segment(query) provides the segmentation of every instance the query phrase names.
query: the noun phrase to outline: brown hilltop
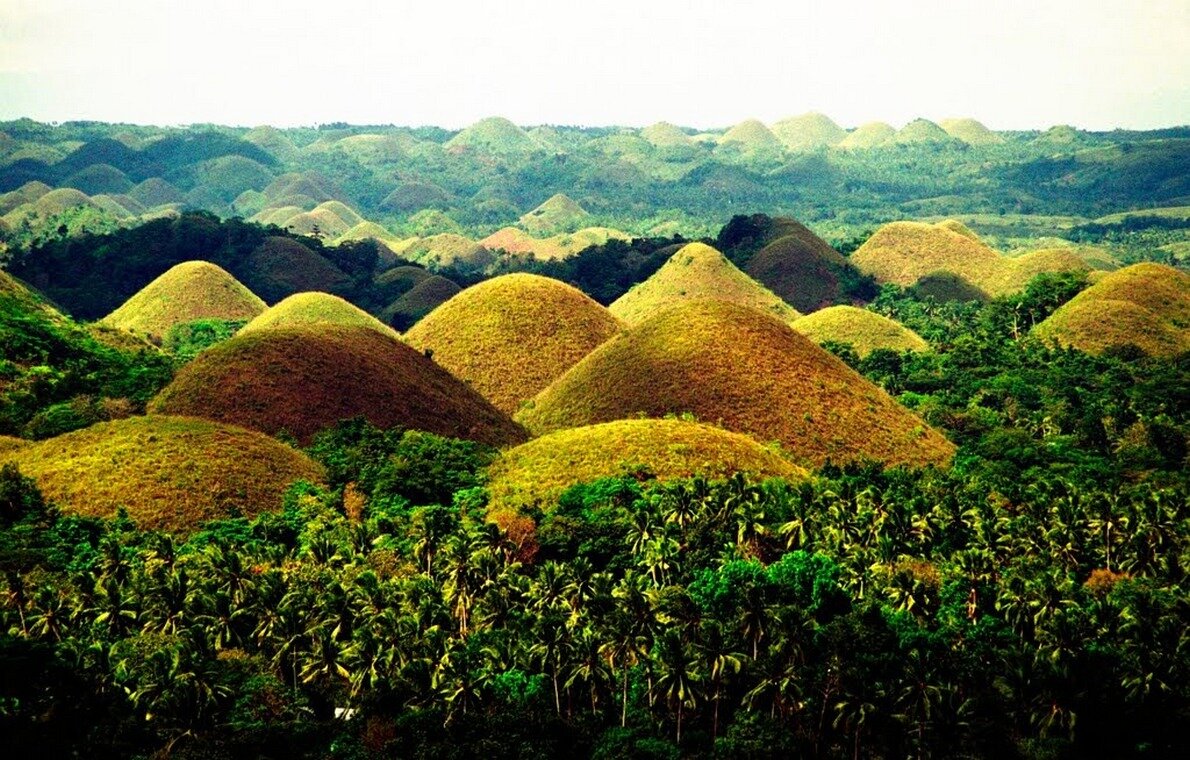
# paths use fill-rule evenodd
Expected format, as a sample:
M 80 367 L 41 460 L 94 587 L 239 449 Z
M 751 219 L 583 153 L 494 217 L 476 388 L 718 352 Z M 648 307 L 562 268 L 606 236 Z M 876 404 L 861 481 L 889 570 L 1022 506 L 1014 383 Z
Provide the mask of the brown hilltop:
M 363 416 L 381 428 L 402 427 L 497 445 L 515 443 L 525 439 L 520 428 L 476 393 L 418 351 L 369 327 L 326 325 L 280 327 L 239 335 L 206 351 L 180 371 L 173 381 L 150 403 L 151 412 L 188 415 L 241 424 L 273 435 L 285 431 L 307 443 L 316 432 L 345 419 Z
M 414 348 L 431 351 L 434 360 L 470 385 L 497 407 L 511 414 L 591 351 L 620 330 L 621 324 L 607 309 L 568 284 L 533 274 L 511 274 L 489 280 L 462 291 L 417 323 L 405 337 Z
M 749 434 L 762 441 L 778 441 L 796 462 L 816 466 L 825 462 L 869 458 L 892 464 L 947 463 L 954 451 L 953 445 L 887 394 L 789 326 L 755 309 L 724 301 L 705 300 L 684 303 L 667 310 L 603 344 L 535 398 L 517 417 L 535 434 L 619 419 L 693 413 L 697 419 Z

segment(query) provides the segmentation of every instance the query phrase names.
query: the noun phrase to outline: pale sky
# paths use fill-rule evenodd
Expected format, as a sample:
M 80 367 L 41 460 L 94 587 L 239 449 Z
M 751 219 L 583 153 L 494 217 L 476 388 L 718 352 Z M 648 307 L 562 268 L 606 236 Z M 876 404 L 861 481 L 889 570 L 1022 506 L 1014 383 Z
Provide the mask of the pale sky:
M 0 119 L 28 116 L 47 121 L 86 119 L 154 124 L 309 125 L 334 121 L 460 127 L 494 114 L 522 124 L 645 125 L 662 119 L 693 127 L 722 127 L 753 116 L 768 122 L 814 109 L 847 126 L 880 119 L 898 126 L 916 117 L 974 116 L 995 129 L 1033 129 L 1066 122 L 1086 129 L 1145 128 L 1190 124 L 1190 0 L 841 0 L 834 2 L 695 0 L 514 0 L 465 1 L 337 0 L 0 0 Z

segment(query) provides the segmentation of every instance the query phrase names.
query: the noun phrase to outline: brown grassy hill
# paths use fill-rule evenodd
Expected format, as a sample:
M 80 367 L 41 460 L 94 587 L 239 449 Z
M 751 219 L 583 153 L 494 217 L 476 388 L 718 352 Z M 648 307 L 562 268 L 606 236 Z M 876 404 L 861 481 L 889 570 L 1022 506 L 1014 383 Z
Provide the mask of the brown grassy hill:
M 801 312 L 810 312 L 836 302 L 840 296 L 838 270 L 849 266 L 848 261 L 824 241 L 803 225 L 794 222 L 796 229 L 783 224 L 781 229 L 789 233 L 769 243 L 748 260 L 744 272 L 770 289 L 788 303 Z
M 242 270 L 237 273 L 242 281 L 253 291 L 268 302 L 276 302 L 294 293 L 313 291 L 332 291 L 348 283 L 348 277 L 335 265 L 295 240 L 278 236 L 268 238 L 248 256 Z
M 1115 346 L 1136 345 L 1149 355 L 1174 355 L 1190 349 L 1190 275 L 1167 266 L 1153 263 L 1142 263 L 1109 273 L 1071 300 L 1034 328 L 1034 334 L 1043 339 L 1091 353 L 1099 353 Z
M 942 228 L 947 229 L 977 242 L 982 242 L 978 235 L 965 224 L 959 220 L 953 219 L 946 219 L 934 225 Z
M 794 321 L 792 327 L 818 344 L 829 342 L 849 344 L 861 358 L 879 348 L 900 352 L 929 350 L 929 346 L 919 335 L 894 320 L 866 309 L 845 305 L 839 305 L 825 308 Z
M 33 444 L 29 440 L 7 435 L 0 435 L 0 463 L 2 463 L 5 454 L 27 446 Z
M 846 149 L 867 149 L 885 146 L 892 143 L 896 135 L 896 130 L 889 124 L 882 122 L 869 122 L 850 132 L 837 146 Z
M 461 292 L 461 288 L 455 282 L 438 275 L 430 275 L 396 298 L 382 311 L 382 318 L 396 330 L 404 331 L 410 328 L 439 306 Z
M 481 120 L 463 130 L 445 143 L 444 148 L 450 153 L 473 152 L 498 155 L 531 153 L 540 149 L 539 144 L 522 129 L 504 117 L 490 117 Z
M 397 334 L 381 321 L 338 296 L 322 292 L 305 292 L 289 296 L 257 316 L 240 329 L 239 334 L 247 334 L 263 330 L 306 325 L 327 325 L 367 327 L 394 338 L 398 338 Z
M 52 190 L 51 186 L 39 181 L 30 181 L 16 189 L 6 193 L 0 194 L 0 215 L 6 214 L 20 206 L 33 202 Z
M 551 260 L 564 258 L 569 252 L 555 240 L 551 238 L 537 238 L 516 227 L 505 227 L 479 241 L 479 244 L 492 251 L 502 250 L 510 254 L 519 255 L 532 255 L 541 260 Z
M 939 144 L 950 142 L 954 139 L 937 124 L 926 119 L 919 118 L 912 121 L 898 131 L 893 139 L 894 143 L 902 145 L 934 143 Z
M 938 125 L 949 135 L 970 145 L 977 146 L 997 145 L 1005 142 L 1004 138 L 989 129 L 979 121 L 969 118 L 943 119 Z
M 264 312 L 266 304 L 230 274 L 216 265 L 205 261 L 189 261 L 176 265 L 144 287 L 104 319 L 104 323 L 159 342 L 173 326 L 202 319 L 249 320 Z
M 183 533 L 194 531 L 205 521 L 241 515 L 249 517 L 280 508 L 283 493 L 294 480 L 321 481 L 324 470 L 306 455 L 270 437 L 238 427 L 189 418 L 148 415 L 107 422 L 0 454 L 0 461 L 16 462 L 22 473 L 35 479 L 45 496 L 69 512 L 103 518 L 113 517 L 121 505 L 141 528 Z
M 659 481 L 702 475 L 712 479 L 724 478 L 741 471 L 758 480 L 772 478 L 803 479 L 807 473 L 748 436 L 707 425 L 673 419 L 642 419 L 618 421 L 555 432 L 504 452 L 489 468 L 489 512 L 537 506 L 548 511 L 567 487 L 629 472 L 636 474 L 643 470 Z
M 800 314 L 771 291 L 742 272 L 716 249 L 701 243 L 691 243 L 684 246 L 647 280 L 635 286 L 609 306 L 611 313 L 630 325 L 637 324 L 675 304 L 689 300 L 711 298 L 731 301 L 760 309 L 786 322 L 796 319 Z
M 881 227 L 849 259 L 860 271 L 871 275 L 881 282 L 890 282 L 909 287 L 926 275 L 940 271 L 948 271 L 958 275 L 977 287 L 994 280 L 1000 273 L 1004 262 L 997 252 L 980 242 L 941 226 L 918 222 L 894 222 Z
M 466 289 L 430 313 L 407 332 L 406 341 L 417 349 L 430 350 L 436 362 L 470 385 L 500 409 L 510 414 L 621 329 L 621 324 L 608 310 L 575 288 L 556 280 L 532 274 L 511 274 L 495 278 Z
M 531 211 L 522 216 L 518 222 L 530 233 L 545 234 L 574 231 L 586 225 L 592 216 L 575 201 L 564 194 L 558 193 L 553 196 Z
M 824 114 L 811 112 L 799 116 L 786 118 L 773 124 L 771 130 L 788 149 L 802 151 L 837 145 L 847 136 L 846 131 Z
M 816 466 L 829 459 L 836 462 L 868 457 L 892 464 L 945 463 L 952 457 L 954 446 L 887 394 L 792 328 L 764 313 L 739 304 L 710 300 L 690 302 L 674 307 L 616 337 L 595 350 L 534 399 L 517 418 L 536 434 L 620 419 L 692 413 L 699 419 L 766 441 L 779 441 L 794 462 Z
M 171 383 L 150 403 L 151 412 L 189 415 L 236 423 L 271 434 L 287 431 L 303 442 L 341 420 L 362 416 L 381 428 L 403 427 L 502 446 L 524 440 L 524 431 L 475 392 L 418 351 L 369 327 L 329 325 L 272 328 L 239 335 L 207 350 L 182 369 Z

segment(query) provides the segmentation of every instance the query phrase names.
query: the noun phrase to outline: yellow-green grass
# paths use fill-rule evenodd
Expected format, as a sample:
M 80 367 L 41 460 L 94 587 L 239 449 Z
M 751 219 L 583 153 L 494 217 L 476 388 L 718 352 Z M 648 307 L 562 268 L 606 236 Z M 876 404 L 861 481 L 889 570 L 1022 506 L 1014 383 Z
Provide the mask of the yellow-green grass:
M 849 344 L 861 358 L 878 349 L 885 349 L 899 352 L 910 351 L 920 352 L 929 350 L 929 346 L 919 335 L 892 319 L 868 310 L 847 305 L 839 305 L 822 309 L 792 322 L 792 327 L 820 345 L 826 342 Z
M 112 196 L 104 194 L 92 196 L 91 200 L 97 208 L 117 219 L 125 220 L 135 215 L 129 209 L 117 202 Z
M 443 233 L 409 241 L 395 252 L 428 267 L 441 268 L 456 266 L 478 269 L 482 268 L 494 262 L 497 258 L 489 249 L 465 236 L 453 233 Z
M 965 224 L 957 219 L 948 218 L 936 223 L 936 226 L 946 229 L 961 235 L 977 242 L 982 242 L 978 235 Z
M 490 117 L 481 120 L 463 130 L 445 143 L 444 147 L 447 151 L 456 153 L 471 151 L 490 154 L 506 154 L 529 153 L 539 150 L 539 144 L 522 129 L 504 117 Z
M 470 385 L 499 409 L 511 414 L 601 344 L 621 330 L 622 324 L 604 307 L 570 285 L 545 277 L 524 273 L 500 276 L 468 288 L 444 303 L 410 329 L 404 339 L 415 348 L 432 351 L 434 360 Z
M 533 400 L 516 416 L 534 435 L 621 419 L 692 413 L 696 418 L 767 442 L 778 441 L 794 462 L 809 466 L 868 458 L 892 464 L 946 463 L 955 447 L 915 415 L 841 361 L 781 321 L 753 308 L 725 301 L 707 300 L 680 304 L 615 337 L 588 355 Z
M 5 220 L 15 227 L 25 217 L 36 214 L 44 218 L 62 213 L 69 209 L 81 206 L 97 207 L 95 203 L 85 194 L 74 188 L 58 188 L 40 196 L 35 200 L 17 207 L 5 216 Z
M 319 207 L 311 211 L 298 213 L 287 219 L 282 226 L 295 233 L 301 235 L 315 236 L 320 238 L 333 239 L 345 234 L 352 226 L 343 221 L 337 214 L 323 207 Z
M 525 440 L 523 430 L 479 395 L 420 352 L 390 336 L 368 327 L 323 324 L 252 331 L 211 347 L 181 369 L 173 381 L 149 404 L 151 412 L 194 416 L 243 425 L 272 435 L 286 431 L 305 444 L 318 432 L 346 419 L 362 416 L 381 428 L 409 428 L 496 445 L 507 445 Z
M 251 217 L 247 220 L 253 222 L 266 226 L 273 225 L 280 227 L 285 227 L 290 220 L 300 214 L 304 213 L 304 209 L 299 206 L 271 206 L 263 209 Z
M 797 151 L 810 150 L 837 145 L 847 136 L 846 131 L 824 114 L 812 112 L 780 120 L 772 125 L 771 130 L 787 148 Z
M 396 329 L 408 329 L 439 306 L 461 292 L 459 285 L 444 277 L 437 275 L 429 275 L 391 302 L 382 312 L 383 319 Z
M 1099 224 L 1115 224 L 1123 222 L 1130 218 L 1139 217 L 1154 217 L 1179 220 L 1190 220 L 1190 204 L 1180 206 L 1160 207 L 1141 209 L 1107 215 L 1094 220 Z
M 592 227 L 585 227 L 572 233 L 562 233 L 551 238 L 568 256 L 578 253 L 589 247 L 597 245 L 603 245 L 614 239 L 625 241 L 631 240 L 631 235 L 620 230 L 606 227 L 596 226 Z
M 292 295 L 257 315 L 240 330 L 238 334 L 249 334 L 258 331 L 305 325 L 330 325 L 367 327 L 394 338 L 400 337 L 392 329 L 371 315 L 340 297 L 324 292 L 304 292 Z
M 314 291 L 332 291 L 348 283 L 348 277 L 338 267 L 297 241 L 290 238 L 277 236 L 268 238 L 248 256 L 245 269 L 241 274 L 245 284 L 268 302 L 275 302 L 295 293 Z
M 979 147 L 1004 143 L 1004 138 L 989 129 L 979 121 L 969 118 L 956 118 L 939 121 L 939 126 L 949 135 L 970 145 Z
M 88 195 L 126 193 L 133 188 L 133 184 L 124 173 L 115 167 L 108 164 L 92 164 L 76 172 L 62 182 L 63 186 L 75 188 Z
M 738 146 L 742 152 L 771 151 L 779 153 L 784 149 L 783 143 L 769 128 L 757 119 L 748 119 L 730 128 L 719 140 L 719 146 Z
M 937 124 L 926 119 L 919 118 L 912 121 L 897 132 L 893 139 L 894 143 L 904 145 L 930 143 L 943 143 L 950 142 L 953 138 Z
M 978 288 L 984 289 L 1000 275 L 1005 263 L 999 253 L 981 242 L 942 226 L 919 222 L 904 221 L 887 224 L 875 232 L 851 257 L 851 263 L 861 271 L 874 277 L 879 281 L 911 286 L 924 276 L 939 271 L 948 271 L 961 277 Z
M 363 217 L 346 204 L 338 200 L 329 200 L 321 203 L 314 210 L 314 212 L 324 211 L 333 214 L 341 220 L 349 229 L 365 221 Z
M 684 147 L 693 145 L 693 141 L 690 136 L 678 127 L 668 122 L 662 121 L 641 129 L 640 136 L 656 147 L 670 147 L 677 146 Z
M 699 475 L 718 480 L 742 472 L 757 480 L 776 478 L 802 480 L 807 472 L 750 437 L 708 425 L 674 419 L 639 419 L 617 421 L 555 432 L 502 453 L 489 468 L 489 513 L 530 508 L 551 509 L 564 491 L 573 485 L 628 473 L 645 473 L 661 482 Z
M 307 171 L 300 173 L 290 173 L 281 175 L 268 184 L 262 192 L 275 205 L 281 205 L 276 202 L 286 197 L 305 196 L 317 203 L 338 197 L 340 193 L 333 183 L 319 172 Z
M 212 519 L 254 515 L 280 508 L 284 491 L 295 480 L 319 481 L 325 476 L 321 467 L 302 453 L 270 437 L 243 428 L 190 418 L 154 415 L 100 423 L 89 428 L 0 453 L 0 462 L 14 462 L 23 474 L 34 479 L 46 498 L 71 513 L 110 519 L 122 506 L 139 527 L 186 534 Z
M 837 146 L 846 149 L 867 149 L 881 147 L 892 143 L 896 136 L 896 130 L 889 124 L 882 122 L 868 122 L 851 131 Z
M 12 436 L 4 435 L 0 435 L 0 462 L 2 462 L 5 454 L 27 446 L 33 443 L 28 440 Z
M 212 263 L 203 261 L 189 261 L 174 266 L 144 287 L 102 321 L 107 324 L 150 339 L 158 343 L 173 326 L 202 319 L 251 320 L 266 310 L 266 304 L 225 270 Z
M 30 181 L 16 189 L 0 195 L 0 214 L 6 214 L 19 206 L 35 201 L 52 190 L 51 186 L 39 181 Z
M 841 295 L 836 270 L 848 266 L 846 259 L 811 231 L 793 220 L 782 220 L 781 228 L 782 236 L 767 244 L 748 261 L 744 268 L 745 273 L 770 289 L 786 302 L 801 312 L 810 312 L 836 302 Z
M 298 157 L 299 152 L 295 145 L 280 130 L 270 126 L 262 126 L 251 129 L 241 138 L 255 145 L 284 162 L 288 162 Z
M 1090 353 L 1100 353 L 1110 348 L 1134 344 L 1150 356 L 1175 355 L 1190 349 L 1190 275 L 1170 267 L 1153 263 L 1142 263 L 1106 274 L 1034 328 L 1034 334 L 1042 339 Z
M 336 245 L 345 242 L 367 240 L 374 240 L 391 247 L 400 243 L 401 239 L 386 228 L 377 223 L 370 221 L 363 221 L 353 226 L 335 240 Z
M 547 234 L 572 231 L 581 228 L 590 218 L 590 214 L 575 201 L 564 194 L 558 193 L 548 199 L 540 205 L 520 218 L 519 222 L 529 233 Z
M 645 281 L 633 287 L 610 306 L 611 313 L 629 325 L 634 325 L 674 305 L 688 300 L 711 298 L 735 302 L 762 310 L 786 322 L 791 322 L 801 314 L 771 291 L 741 271 L 717 250 L 702 243 L 690 243 L 678 250 L 661 268 Z
M 421 267 L 413 265 L 401 265 L 389 269 L 376 276 L 373 281 L 375 289 L 381 294 L 382 300 L 390 300 L 404 294 L 421 282 L 433 276 L 430 272 Z
M 1069 147 L 1081 141 L 1082 136 L 1079 130 L 1072 126 L 1068 125 L 1055 125 L 1039 135 L 1033 141 L 1034 143 L 1046 146 L 1061 147 Z
M 109 203 L 126 213 L 133 216 L 139 216 L 145 213 L 148 209 L 142 204 L 130 195 L 124 194 L 117 194 L 113 195 L 103 194 L 93 196 L 93 200 L 103 206 Z
M 200 184 L 209 188 L 222 198 L 229 200 L 249 189 L 260 189 L 266 187 L 275 177 L 272 171 L 259 162 L 241 155 L 225 155 L 198 163 L 193 167 Z
M 1059 247 L 1042 249 L 1029 252 L 1014 258 L 1005 258 L 1000 274 L 986 284 L 986 290 L 993 295 L 1000 295 L 1017 292 L 1023 289 L 1034 276 L 1045 273 L 1078 272 L 1088 272 L 1092 267 L 1072 248 Z

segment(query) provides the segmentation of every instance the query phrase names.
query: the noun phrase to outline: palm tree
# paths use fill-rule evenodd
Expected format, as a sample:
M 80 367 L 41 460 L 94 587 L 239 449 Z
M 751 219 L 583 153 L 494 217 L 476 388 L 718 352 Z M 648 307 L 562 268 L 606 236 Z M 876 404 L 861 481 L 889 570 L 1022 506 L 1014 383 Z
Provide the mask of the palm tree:
M 698 658 L 692 647 L 683 641 L 678 631 L 672 629 L 665 632 L 658 641 L 651 660 L 657 669 L 656 689 L 671 708 L 676 710 L 676 742 L 680 744 L 685 710 L 695 708 L 701 695 L 700 687 L 703 677 Z
M 728 638 L 724 626 L 716 620 L 710 619 L 703 621 L 699 629 L 699 639 L 698 648 L 704 670 L 709 673 L 711 682 L 711 698 L 713 705 L 712 738 L 717 738 L 719 725 L 719 710 L 723 686 L 728 673 L 739 673 L 746 655 L 734 650 L 732 641 Z

